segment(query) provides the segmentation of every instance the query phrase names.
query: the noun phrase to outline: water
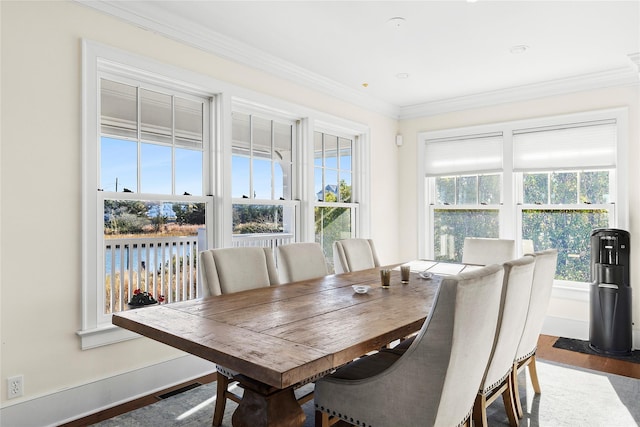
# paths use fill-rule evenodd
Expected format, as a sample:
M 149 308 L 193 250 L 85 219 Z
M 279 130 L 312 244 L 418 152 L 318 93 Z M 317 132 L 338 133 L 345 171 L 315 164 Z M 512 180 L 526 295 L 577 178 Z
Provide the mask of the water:
M 160 271 L 163 265 L 166 267 L 172 264 L 175 259 L 182 259 L 182 262 L 190 262 L 197 252 L 197 244 L 194 242 L 176 242 L 136 244 L 131 243 L 118 245 L 114 242 L 105 248 L 105 274 L 111 274 L 111 269 L 115 267 L 115 271 L 128 270 L 139 271 L 143 270 L 156 271 Z M 184 259 L 188 257 L 188 261 Z M 115 264 L 112 264 L 112 259 Z

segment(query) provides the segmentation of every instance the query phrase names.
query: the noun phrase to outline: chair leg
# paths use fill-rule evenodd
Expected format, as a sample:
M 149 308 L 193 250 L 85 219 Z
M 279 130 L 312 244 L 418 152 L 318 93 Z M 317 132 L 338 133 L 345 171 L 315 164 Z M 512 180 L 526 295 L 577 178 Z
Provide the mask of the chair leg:
M 537 374 L 536 363 L 536 359 L 535 354 L 530 357 L 529 366 L 528 364 L 529 372 L 534 391 L 537 394 L 541 394 L 541 390 Z
M 339 427 L 346 426 L 352 426 L 351 424 L 337 417 L 332 417 L 327 413 L 322 411 L 316 410 L 315 413 L 315 427 L 329 427 L 335 425 Z
M 226 395 L 228 386 L 230 381 L 226 376 L 218 372 L 216 373 L 217 391 L 214 413 L 212 426 L 217 427 L 221 426 L 224 415 L 226 405 L 226 401 L 227 397 Z
M 514 395 L 514 389 L 513 376 L 511 372 L 507 379 L 507 387 L 502 394 L 504 406 L 508 417 L 510 426 L 513 427 L 519 427 L 519 418 L 517 414 L 517 409 L 515 408 Z
M 472 414 L 474 427 L 488 427 L 487 415 L 486 411 L 487 405 L 486 397 L 483 393 L 478 393 L 475 400 Z
M 512 371 L 513 391 L 513 400 L 516 412 L 518 418 L 523 418 L 524 414 L 523 409 L 521 403 L 519 392 L 518 375 L 518 370 L 519 366 L 518 362 L 514 362 Z

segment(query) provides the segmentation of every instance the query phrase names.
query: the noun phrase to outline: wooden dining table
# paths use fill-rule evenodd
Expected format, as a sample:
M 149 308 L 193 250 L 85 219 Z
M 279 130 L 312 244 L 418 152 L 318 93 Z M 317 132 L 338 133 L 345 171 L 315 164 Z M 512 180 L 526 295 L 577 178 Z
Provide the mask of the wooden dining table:
M 303 426 L 306 415 L 295 398 L 294 386 L 311 378 L 317 378 L 367 353 L 419 330 L 429 313 L 440 281 L 438 274 L 428 281 L 422 278 L 413 270 L 408 284 L 402 284 L 399 271 L 389 266 L 392 271 L 390 288 L 381 288 L 379 268 L 328 276 L 316 279 L 169 304 L 150 306 L 113 314 L 113 324 L 223 366 L 238 373 L 234 378 L 244 389 L 243 397 L 231 418 L 234 427 L 274 426 Z M 355 293 L 351 285 L 371 285 L 369 291 L 363 294 Z

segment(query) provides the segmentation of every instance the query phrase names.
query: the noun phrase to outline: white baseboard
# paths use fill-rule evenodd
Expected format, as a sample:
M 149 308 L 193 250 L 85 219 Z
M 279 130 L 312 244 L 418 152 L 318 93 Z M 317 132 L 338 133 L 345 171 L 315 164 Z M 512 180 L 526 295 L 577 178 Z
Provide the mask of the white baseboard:
M 542 330 L 542 334 L 561 337 L 585 340 L 589 340 L 589 321 L 571 319 L 551 316 L 546 316 Z M 633 329 L 632 334 L 632 343 L 633 349 L 640 349 L 640 330 Z
M 103 410 L 202 376 L 215 372 L 215 364 L 191 355 L 185 355 L 175 359 L 112 377 L 13 404 L 5 402 L 5 406 L 0 409 L 0 422 L 1 426 L 22 427 L 34 427 L 55 426 L 87 416 Z M 551 316 L 547 316 L 542 330 L 542 334 L 585 340 L 589 340 L 589 322 L 585 321 Z M 640 349 L 640 330 L 633 329 L 633 349 Z
M 215 364 L 191 355 L 186 355 L 171 360 L 112 377 L 71 388 L 3 407 L 0 411 L 0 425 L 9 427 L 32 427 L 55 426 L 93 414 L 97 412 L 205 375 L 215 372 Z

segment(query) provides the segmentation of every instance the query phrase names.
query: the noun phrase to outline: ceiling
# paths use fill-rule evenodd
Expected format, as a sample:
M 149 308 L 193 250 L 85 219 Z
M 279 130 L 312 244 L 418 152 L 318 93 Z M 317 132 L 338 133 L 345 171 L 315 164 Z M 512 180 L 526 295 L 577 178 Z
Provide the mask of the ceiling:
M 78 0 L 84 4 L 118 16 L 170 37 L 342 98 L 350 98 L 359 104 L 400 116 L 413 108 L 472 97 L 507 96 L 519 92 L 534 96 L 548 90 L 568 90 L 577 87 L 637 82 L 640 62 L 640 0 L 616 1 L 469 1 L 461 0 L 435 1 L 100 1 Z

